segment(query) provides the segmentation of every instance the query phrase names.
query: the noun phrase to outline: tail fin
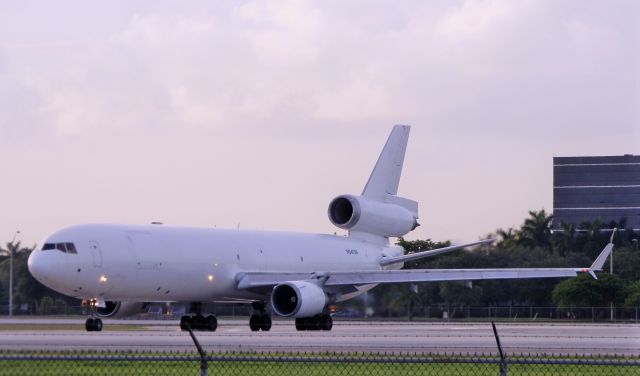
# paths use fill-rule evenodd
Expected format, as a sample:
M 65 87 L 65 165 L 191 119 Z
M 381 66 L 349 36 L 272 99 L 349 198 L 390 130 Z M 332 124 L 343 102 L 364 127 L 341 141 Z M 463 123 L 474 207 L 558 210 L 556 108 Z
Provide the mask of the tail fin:
M 382 151 L 362 193 L 362 197 L 381 202 L 385 202 L 387 195 L 396 196 L 397 192 L 410 130 L 410 126 L 406 125 L 395 125 Z

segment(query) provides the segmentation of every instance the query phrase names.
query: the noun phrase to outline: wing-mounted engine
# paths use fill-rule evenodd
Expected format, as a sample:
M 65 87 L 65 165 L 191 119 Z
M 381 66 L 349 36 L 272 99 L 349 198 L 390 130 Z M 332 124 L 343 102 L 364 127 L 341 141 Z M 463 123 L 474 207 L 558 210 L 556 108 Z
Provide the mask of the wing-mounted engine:
M 329 218 L 335 226 L 354 232 L 361 232 L 383 236 L 387 238 L 403 236 L 418 227 L 417 202 L 391 195 L 387 195 L 383 202 L 361 196 L 341 195 L 332 200 L 328 209 Z
M 301 317 L 311 317 L 322 313 L 324 308 L 329 300 L 323 289 L 317 285 L 313 283 L 305 281 L 292 281 L 279 284 L 275 286 L 271 295 L 271 302 L 274 312 L 281 316 L 298 318 Z
M 96 313 L 97 317 L 108 318 L 119 318 L 132 316 L 142 312 L 144 304 L 143 302 L 119 301 L 105 301 L 103 307 L 98 306 Z

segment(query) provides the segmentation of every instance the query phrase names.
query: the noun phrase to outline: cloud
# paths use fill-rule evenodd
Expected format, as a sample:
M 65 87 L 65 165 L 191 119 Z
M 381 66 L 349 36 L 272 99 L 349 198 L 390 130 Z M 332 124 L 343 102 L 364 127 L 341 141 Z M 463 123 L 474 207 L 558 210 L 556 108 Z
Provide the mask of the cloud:
M 232 188 L 223 194 L 255 197 L 252 178 L 240 176 L 259 162 L 261 171 L 268 169 L 285 181 L 289 175 L 303 176 L 310 192 L 293 193 L 262 187 L 271 175 L 262 171 L 259 180 L 265 195 L 288 202 L 301 202 L 324 212 L 326 190 L 338 194 L 335 183 L 313 180 L 317 169 L 326 168 L 331 180 L 358 184 L 365 176 L 383 135 L 394 122 L 414 124 L 411 149 L 423 178 L 406 177 L 406 190 L 429 201 L 460 186 L 476 213 L 489 212 L 497 218 L 519 218 L 549 200 L 543 166 L 554 153 L 633 153 L 640 135 L 639 11 L 636 2 L 467 0 L 450 2 L 253 1 L 242 2 L 112 3 L 105 5 L 58 2 L 56 6 L 10 3 L 0 5 L 0 166 L 9 171 L 7 179 L 68 177 L 63 188 L 51 187 L 37 204 L 69 203 L 83 196 L 85 205 L 98 196 L 110 196 L 102 210 L 154 211 L 157 205 L 145 191 L 154 186 L 153 198 L 189 196 L 180 206 L 206 207 L 209 196 L 203 186 L 222 189 L 211 175 L 215 169 Z M 430 201 L 422 231 L 437 231 L 436 218 L 468 210 L 445 200 Z M 507 197 L 512 189 L 527 193 L 531 200 L 513 196 L 504 209 L 483 206 L 494 193 Z M 468 177 L 483 179 L 492 168 L 511 172 L 470 188 Z M 473 237 L 488 229 L 466 217 L 457 219 Z M 235 218 L 234 209 L 222 203 L 214 208 L 220 217 Z M 33 197 L 15 189 L 27 207 L 40 192 L 34 188 Z M 286 223 L 283 215 L 274 227 L 301 227 L 303 222 Z M 32 159 L 11 165 L 26 150 Z M 277 150 L 262 144 L 277 141 Z M 135 197 L 135 203 L 127 203 L 121 197 Z M 541 185 L 527 184 L 528 179 L 542 181 Z M 312 164 L 320 159 L 327 166 Z M 51 145 L 65 145 L 64 151 Z
M 633 85 L 626 83 L 612 67 L 622 67 L 628 73 L 638 56 L 628 54 L 629 41 L 636 37 L 625 35 L 618 24 L 598 21 L 598 8 L 570 7 L 563 3 L 491 0 L 458 2 L 446 7 L 419 2 L 387 13 L 384 6 L 367 4 L 345 6 L 299 1 L 253 1 L 219 9 L 195 12 L 148 11 L 131 13 L 125 22 L 97 37 L 83 38 L 81 34 L 71 40 L 52 39 L 45 47 L 3 48 L 13 62 L 11 76 L 23 77 L 22 88 L 40 96 L 40 116 L 50 119 L 56 130 L 72 134 L 102 127 L 136 128 L 163 125 L 182 127 L 219 127 L 231 124 L 248 125 L 275 120 L 281 124 L 299 124 L 302 118 L 312 123 L 333 122 L 355 124 L 403 118 L 420 122 L 445 122 L 455 129 L 470 129 L 470 119 L 447 119 L 452 111 L 468 111 L 471 119 L 486 117 L 497 127 L 507 131 L 517 122 L 525 121 L 556 126 L 586 118 L 575 116 L 575 109 L 599 108 L 598 103 L 604 101 L 607 108 L 622 106 L 625 116 L 629 117 L 629 99 L 613 94 L 621 90 L 631 96 L 638 96 Z M 597 98 L 587 94 L 592 88 L 602 94 Z M 555 115 L 559 121 L 541 115 L 544 111 Z M 511 111 L 526 115 L 527 121 Z

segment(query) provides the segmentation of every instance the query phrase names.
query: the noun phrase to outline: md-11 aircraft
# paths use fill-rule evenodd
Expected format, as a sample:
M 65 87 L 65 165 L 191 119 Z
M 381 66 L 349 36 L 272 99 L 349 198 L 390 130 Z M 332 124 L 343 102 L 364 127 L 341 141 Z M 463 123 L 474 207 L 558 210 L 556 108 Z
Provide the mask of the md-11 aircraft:
M 86 331 L 101 331 L 103 326 L 101 317 L 125 316 L 139 312 L 143 302 L 189 302 L 191 312 L 180 319 L 180 327 L 214 331 L 218 325 L 215 316 L 202 314 L 202 302 L 248 303 L 255 312 L 250 316 L 249 325 L 252 331 L 270 331 L 272 314 L 294 318 L 297 330 L 331 330 L 333 325 L 328 306 L 356 297 L 379 284 L 464 280 L 570 277 L 586 272 L 595 278 L 614 246 L 608 244 L 590 267 L 580 268 L 438 269 L 402 269 L 404 263 L 492 241 L 488 240 L 409 254 L 401 247 L 390 243 L 390 238 L 405 236 L 418 226 L 418 203 L 397 195 L 410 127 L 399 124 L 393 128 L 361 195 L 340 195 L 331 201 L 328 208 L 329 219 L 335 226 L 349 231 L 347 236 L 306 233 L 207 228 L 179 227 L 163 225 L 84 224 L 61 229 L 42 240 L 28 258 L 28 269 L 38 281 L 58 292 L 90 302 L 90 316 L 86 322 Z

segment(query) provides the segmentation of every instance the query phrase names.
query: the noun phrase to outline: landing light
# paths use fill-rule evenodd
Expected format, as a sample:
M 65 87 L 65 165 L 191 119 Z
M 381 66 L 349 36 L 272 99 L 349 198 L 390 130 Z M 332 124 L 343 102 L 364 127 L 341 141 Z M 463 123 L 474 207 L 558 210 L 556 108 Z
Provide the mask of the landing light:
M 214 275 L 210 275 L 212 274 L 208 275 L 208 280 L 210 281 L 214 281 L 215 278 Z
M 101 275 L 99 278 L 99 281 L 103 283 L 107 282 L 108 279 L 107 278 L 105 275 Z

